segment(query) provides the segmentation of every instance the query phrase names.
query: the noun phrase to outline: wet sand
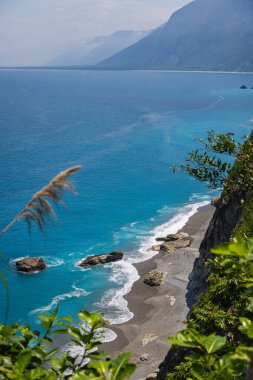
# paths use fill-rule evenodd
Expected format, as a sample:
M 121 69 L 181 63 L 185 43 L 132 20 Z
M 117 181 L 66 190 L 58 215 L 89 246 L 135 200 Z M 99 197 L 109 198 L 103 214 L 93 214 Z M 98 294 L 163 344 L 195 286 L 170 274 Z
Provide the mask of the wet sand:
M 193 241 L 190 247 L 177 250 L 171 253 L 160 252 L 150 260 L 135 265 L 141 278 L 134 284 L 130 293 L 126 297 L 129 309 L 134 313 L 134 317 L 129 321 L 120 325 L 111 326 L 111 328 L 117 335 L 117 339 L 112 342 L 104 344 L 102 348 L 113 356 L 117 355 L 121 352 L 133 352 L 132 361 L 137 364 L 138 368 L 131 378 L 133 380 L 145 378 L 147 375 L 157 370 L 158 366 L 163 360 L 167 353 L 169 348 L 167 337 L 173 335 L 178 331 L 184 328 L 184 324 L 189 310 L 187 306 L 185 297 L 189 274 L 191 273 L 195 259 L 199 256 L 199 247 L 214 211 L 213 206 L 206 206 L 199 208 L 197 213 L 192 216 L 182 230 L 190 235 Z M 155 269 L 169 273 L 162 285 L 158 287 L 152 287 L 143 283 L 144 276 L 150 271 Z M 148 334 L 154 339 L 147 343 L 142 341 Z M 147 354 L 145 360 L 141 360 L 142 354 Z

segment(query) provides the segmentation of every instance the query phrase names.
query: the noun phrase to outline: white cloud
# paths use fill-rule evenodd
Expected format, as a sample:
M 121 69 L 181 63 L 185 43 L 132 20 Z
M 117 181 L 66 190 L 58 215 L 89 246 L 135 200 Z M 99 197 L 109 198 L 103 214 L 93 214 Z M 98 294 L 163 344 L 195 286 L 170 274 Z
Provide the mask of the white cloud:
M 155 28 L 167 20 L 173 11 L 191 1 L 188 0 L 83 0 L 0 0 L 0 65 L 22 65 L 43 64 L 55 56 L 78 46 L 82 41 L 90 39 L 96 36 L 110 34 L 117 30 L 127 29 L 138 30 L 147 30 Z

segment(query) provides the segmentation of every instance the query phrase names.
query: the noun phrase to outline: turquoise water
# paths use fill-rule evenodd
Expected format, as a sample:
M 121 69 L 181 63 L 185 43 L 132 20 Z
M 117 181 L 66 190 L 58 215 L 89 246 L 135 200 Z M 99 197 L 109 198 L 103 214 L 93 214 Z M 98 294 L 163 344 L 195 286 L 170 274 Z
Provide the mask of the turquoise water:
M 0 245 L 1 254 L 0 269 L 6 276 L 10 289 L 10 308 L 9 323 L 15 320 L 37 324 L 37 313 L 51 311 L 60 300 L 60 313 L 75 316 L 80 309 L 103 311 L 113 322 L 121 322 L 130 318 L 131 314 L 122 296 L 130 290 L 132 284 L 139 276 L 131 263 L 148 259 L 153 254 L 147 251 L 154 241 L 155 236 L 168 231 L 175 231 L 184 224 L 200 205 L 208 201 L 213 193 L 204 186 L 182 173 L 171 174 L 170 165 L 182 163 L 187 153 L 196 146 L 194 136 L 203 136 L 206 130 L 233 132 L 239 137 L 248 133 L 253 125 L 253 90 L 238 90 L 242 84 L 253 86 L 253 75 L 152 72 L 82 71 L 15 71 L 1 70 L 0 75 L 0 224 L 2 228 L 19 212 L 34 192 L 43 186 L 60 171 L 76 164 L 82 164 L 84 169 L 71 178 L 78 191 L 78 196 L 66 195 L 67 208 L 57 211 L 59 222 L 48 227 L 46 236 L 40 235 L 35 226 L 30 237 L 23 221 L 18 222 L 1 238 Z M 124 261 L 108 265 L 85 270 L 78 267 L 78 261 L 88 255 L 108 252 L 114 249 L 122 249 L 126 252 Z M 24 275 L 16 272 L 12 260 L 28 255 L 44 257 L 49 266 L 48 270 L 34 275 Z M 0 284 L 1 305 L 4 305 L 4 286 Z M 5 315 L 2 307 L 0 319 Z

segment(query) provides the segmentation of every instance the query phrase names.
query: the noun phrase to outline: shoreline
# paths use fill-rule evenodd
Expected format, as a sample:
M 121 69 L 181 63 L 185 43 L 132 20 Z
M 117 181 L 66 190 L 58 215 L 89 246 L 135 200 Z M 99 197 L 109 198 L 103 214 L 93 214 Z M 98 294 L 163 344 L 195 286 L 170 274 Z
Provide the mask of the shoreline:
M 0 71 L 17 70 L 44 70 L 55 71 L 59 70 L 74 71 L 102 71 L 133 72 L 158 72 L 181 73 L 189 73 L 224 74 L 248 74 L 252 75 L 253 71 L 226 71 L 222 70 L 218 71 L 212 70 L 180 70 L 158 69 L 127 69 L 113 68 L 97 67 L 63 66 L 16 66 L 18 67 L 12 66 L 14 67 L 0 67 Z
M 110 330 L 117 334 L 117 338 L 113 341 L 103 344 L 101 348 L 113 356 L 123 352 L 133 352 L 132 360 L 137 366 L 137 370 L 130 379 L 140 379 L 155 371 L 166 355 L 169 349 L 169 345 L 167 342 L 167 337 L 174 334 L 183 328 L 189 310 L 185 298 L 187 292 L 188 278 L 192 270 L 194 262 L 199 254 L 199 247 L 214 211 L 214 207 L 207 205 L 199 208 L 180 231 L 187 232 L 193 240 L 191 246 L 187 248 L 179 249 L 171 253 L 160 252 L 148 260 L 134 265 L 138 272 L 140 277 L 134 284 L 130 292 L 124 297 L 127 301 L 129 310 L 134 314 L 133 318 L 127 322 L 117 325 L 113 325 L 109 326 Z M 143 278 L 150 270 L 159 270 L 168 272 L 168 276 L 162 285 L 157 287 L 152 287 L 143 283 Z M 143 339 L 150 340 L 150 341 L 144 345 Z

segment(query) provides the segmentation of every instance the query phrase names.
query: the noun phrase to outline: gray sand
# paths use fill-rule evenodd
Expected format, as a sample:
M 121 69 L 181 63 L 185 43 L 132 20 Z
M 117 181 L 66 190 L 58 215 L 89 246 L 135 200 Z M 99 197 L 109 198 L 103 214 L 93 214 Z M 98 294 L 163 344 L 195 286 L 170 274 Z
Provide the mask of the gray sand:
M 193 240 L 191 247 L 177 250 L 171 254 L 159 253 L 150 260 L 135 265 L 139 273 L 140 278 L 133 286 L 132 290 L 126 297 L 129 309 L 134 313 L 134 317 L 130 321 L 110 328 L 117 333 L 117 339 L 112 342 L 104 344 L 102 348 L 113 356 L 121 352 L 133 352 L 132 361 L 137 364 L 138 368 L 131 378 L 133 380 L 144 378 L 150 373 L 154 372 L 167 354 L 169 348 L 167 337 L 173 335 L 178 331 L 184 328 L 184 321 L 186 320 L 188 309 L 185 298 L 188 281 L 188 277 L 192 270 L 194 262 L 199 254 L 199 247 L 214 211 L 214 207 L 206 206 L 199 209 L 197 213 L 193 215 L 184 227 L 182 231 L 189 233 Z M 147 272 L 154 269 L 168 272 L 168 275 L 164 283 L 158 287 L 151 287 L 143 283 L 143 278 Z M 142 342 L 147 334 L 152 334 L 153 340 L 143 346 Z M 140 355 L 147 354 L 151 357 L 146 361 L 140 361 Z

